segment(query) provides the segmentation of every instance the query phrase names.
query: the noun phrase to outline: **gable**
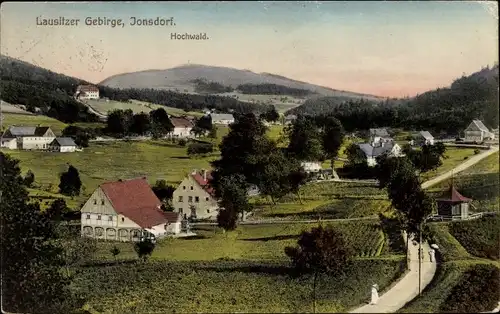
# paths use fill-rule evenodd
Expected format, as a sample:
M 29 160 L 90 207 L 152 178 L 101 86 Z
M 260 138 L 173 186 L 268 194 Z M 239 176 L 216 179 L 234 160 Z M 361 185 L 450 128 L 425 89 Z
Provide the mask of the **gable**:
M 102 189 L 99 186 L 92 194 L 82 207 L 80 211 L 83 213 L 93 213 L 111 215 L 116 215 L 118 214 L 114 208 L 112 203 Z M 101 202 L 104 201 L 104 204 Z
M 468 127 L 467 127 L 465 131 L 481 131 L 481 129 L 473 122 L 471 122 Z

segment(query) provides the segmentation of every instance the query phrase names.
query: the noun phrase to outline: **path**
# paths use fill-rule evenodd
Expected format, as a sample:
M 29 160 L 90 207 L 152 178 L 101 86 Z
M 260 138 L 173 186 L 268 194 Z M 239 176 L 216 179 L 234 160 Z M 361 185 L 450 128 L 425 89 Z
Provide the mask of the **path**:
M 368 304 L 360 307 L 350 312 L 351 313 L 390 313 L 395 312 L 404 306 L 409 301 L 418 296 L 419 289 L 418 284 L 419 279 L 418 244 L 414 245 L 410 240 L 409 249 L 410 268 L 409 272 L 388 291 L 381 296 L 380 297 L 377 304 L 373 305 Z M 422 290 L 432 281 L 436 268 L 436 262 L 430 262 L 428 243 L 422 245 L 423 253 L 421 290 Z M 367 297 L 370 297 L 371 282 L 366 282 Z
M 408 249 L 410 261 L 409 265 L 410 271 L 405 275 L 389 290 L 380 296 L 378 304 L 374 305 L 365 305 L 358 308 L 350 313 L 390 313 L 395 312 L 404 306 L 418 295 L 418 283 L 419 279 L 418 268 L 418 246 L 413 245 L 411 241 Z M 453 175 L 466 169 L 499 150 L 498 146 L 492 146 L 489 150 L 474 156 L 456 167 L 452 170 L 445 173 L 423 183 L 421 188 L 425 189 L 447 179 Z M 422 246 L 424 252 L 423 256 L 424 260 L 422 264 L 422 276 L 421 289 L 423 290 L 432 280 L 436 271 L 436 263 L 430 263 L 428 251 L 430 246 L 426 242 Z M 369 296 L 372 283 L 366 283 L 367 298 Z

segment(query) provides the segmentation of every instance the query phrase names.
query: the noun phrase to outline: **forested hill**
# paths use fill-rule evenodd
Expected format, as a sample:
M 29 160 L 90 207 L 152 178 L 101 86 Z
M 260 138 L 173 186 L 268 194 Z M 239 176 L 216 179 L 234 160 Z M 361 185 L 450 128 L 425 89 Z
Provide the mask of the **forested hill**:
M 332 114 L 338 117 L 347 128 L 362 129 L 379 126 L 425 129 L 455 133 L 467 126 L 472 119 L 480 119 L 490 128 L 498 128 L 499 114 L 498 65 L 492 68 L 485 68 L 480 71 L 468 76 L 464 76 L 454 81 L 450 87 L 433 90 L 409 99 L 390 99 L 379 102 L 344 100 L 338 97 L 327 97 L 307 100 L 303 105 L 290 110 L 285 114 L 303 114 L 315 116 L 328 115 Z
M 85 81 L 53 72 L 22 61 L 5 56 L 0 56 L 0 95 L 3 100 L 9 103 L 25 105 L 29 111 L 35 112 L 36 108 L 39 108 L 43 114 L 68 123 L 80 121 L 97 121 L 98 117 L 88 111 L 87 107 L 74 100 L 72 96 L 74 93 L 77 85 L 86 83 Z
M 26 62 L 2 55 L 0 59 L 0 93 L 2 100 L 12 104 L 25 105 L 29 111 L 35 112 L 35 108 L 40 108 L 41 112 L 46 115 L 67 123 L 82 121 L 98 121 L 98 117 L 88 111 L 87 107 L 74 100 L 73 96 L 79 84 L 90 84 L 80 79 L 53 72 Z M 131 99 L 146 101 L 187 110 L 209 108 L 214 108 L 222 112 L 234 111 L 239 112 L 258 112 L 266 110 L 267 106 L 260 105 L 243 102 L 228 97 L 184 94 L 174 92 L 149 89 L 118 89 L 98 85 L 101 97 L 106 97 L 112 100 L 124 101 Z

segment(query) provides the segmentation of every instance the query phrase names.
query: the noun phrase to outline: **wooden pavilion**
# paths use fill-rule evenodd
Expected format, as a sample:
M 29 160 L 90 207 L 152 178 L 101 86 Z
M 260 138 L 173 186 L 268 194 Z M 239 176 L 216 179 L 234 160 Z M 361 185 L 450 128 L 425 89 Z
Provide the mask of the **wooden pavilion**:
M 468 218 L 469 214 L 470 203 L 472 199 L 465 197 L 458 192 L 452 184 L 447 192 L 446 192 L 440 197 L 436 199 L 438 215 L 439 215 L 446 219 L 459 220 Z

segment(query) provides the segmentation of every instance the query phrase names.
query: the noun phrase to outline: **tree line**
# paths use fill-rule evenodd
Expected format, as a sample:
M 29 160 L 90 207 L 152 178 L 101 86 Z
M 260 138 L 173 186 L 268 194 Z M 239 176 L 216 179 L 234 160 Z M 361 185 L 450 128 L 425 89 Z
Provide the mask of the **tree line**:
M 288 95 L 292 96 L 301 97 L 309 96 L 315 94 L 313 91 L 305 89 L 295 88 L 289 87 L 282 85 L 266 83 L 258 84 L 251 84 L 242 84 L 238 85 L 236 89 L 243 94 L 253 94 L 276 95 Z

